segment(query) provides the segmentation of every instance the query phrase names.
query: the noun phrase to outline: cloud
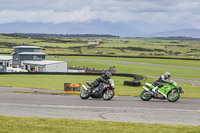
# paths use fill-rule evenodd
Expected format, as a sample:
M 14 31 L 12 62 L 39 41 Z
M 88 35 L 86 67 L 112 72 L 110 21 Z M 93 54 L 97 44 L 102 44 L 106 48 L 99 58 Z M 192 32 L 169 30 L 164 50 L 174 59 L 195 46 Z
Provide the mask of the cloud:
M 134 21 L 141 21 L 151 23 L 161 24 L 163 23 L 167 24 L 180 23 L 187 23 L 197 28 L 200 28 L 200 23 L 199 25 L 200 17 L 199 13 L 200 11 L 200 0 L 175 0 L 156 0 L 152 1 L 146 0 L 56 0 L 58 1 L 52 0 L 0 0 L 0 23 L 3 24 L 14 22 L 33 22 L 52 23 L 59 24 L 57 23 L 74 22 L 90 22 L 96 20 L 113 23 L 130 23 Z

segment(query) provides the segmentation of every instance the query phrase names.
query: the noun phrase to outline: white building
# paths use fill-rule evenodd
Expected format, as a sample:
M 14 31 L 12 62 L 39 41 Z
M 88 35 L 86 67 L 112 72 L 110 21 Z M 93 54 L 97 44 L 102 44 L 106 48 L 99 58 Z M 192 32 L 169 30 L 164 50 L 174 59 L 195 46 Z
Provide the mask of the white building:
M 100 43 L 97 41 L 90 41 L 87 43 L 91 45 L 94 44 L 98 45 Z
M 12 65 L 12 56 L 0 56 L 0 72 L 6 72 L 6 69 L 7 67 L 11 67 Z
M 40 52 L 42 47 L 34 46 L 17 46 L 12 48 L 16 49 L 14 51 L 14 53 L 12 53 L 13 57 L 13 67 L 20 68 L 24 69 L 23 63 L 22 62 L 26 60 L 40 61 L 45 60 L 45 58 L 47 54 L 45 53 Z
M 14 47 L 15 50 L 13 54 L 13 66 L 17 66 L 24 70 L 26 70 L 32 72 L 67 72 L 67 62 L 65 61 L 55 61 L 45 60 L 47 54 L 41 52 L 42 47 L 34 46 L 18 46 Z
M 48 54 L 44 53 L 40 53 L 41 47 L 33 46 L 16 46 L 15 48 L 14 46 L 15 52 L 11 55 L 13 56 L 0 56 L 0 72 L 19 72 L 23 71 L 40 72 L 67 72 L 67 62 L 65 61 L 55 61 L 45 60 L 46 55 Z
M 48 60 L 38 61 L 30 61 L 26 60 L 28 61 L 23 61 L 24 66 L 25 64 L 25 69 L 29 71 L 36 72 L 67 72 L 67 62 L 63 61 L 52 61 Z

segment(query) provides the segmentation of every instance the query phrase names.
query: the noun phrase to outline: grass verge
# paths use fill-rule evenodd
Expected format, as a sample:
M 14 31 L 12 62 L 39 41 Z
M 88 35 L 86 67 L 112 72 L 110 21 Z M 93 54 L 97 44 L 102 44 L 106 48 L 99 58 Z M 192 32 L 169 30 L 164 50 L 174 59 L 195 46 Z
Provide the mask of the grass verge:
M 12 93 L 26 94 L 43 94 L 56 95 L 79 95 L 79 93 L 65 93 L 53 92 L 49 92 L 35 91 L 13 91 Z
M 115 132 L 122 133 L 158 133 L 156 132 L 163 133 L 176 133 L 181 131 L 183 133 L 197 133 L 200 131 L 200 127 L 198 126 L 191 126 L 175 125 L 153 124 L 132 123 L 128 122 L 117 122 L 99 121 L 85 120 L 67 119 L 63 119 L 41 118 L 34 118 L 20 117 L 0 116 L 0 132 L 3 133 L 20 133 L 24 132 L 35 133 L 86 133 L 90 132 L 101 133 L 111 133 Z

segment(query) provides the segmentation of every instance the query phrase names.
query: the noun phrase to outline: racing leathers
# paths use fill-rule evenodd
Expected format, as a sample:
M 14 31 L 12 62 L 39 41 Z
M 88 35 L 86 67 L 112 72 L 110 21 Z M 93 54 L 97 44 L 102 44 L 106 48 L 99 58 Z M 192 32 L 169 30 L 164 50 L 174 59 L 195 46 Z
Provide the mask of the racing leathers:
M 163 82 L 164 83 L 172 84 L 169 82 L 169 78 L 168 78 L 164 75 L 162 75 L 158 78 L 159 79 L 154 82 L 154 86 L 157 86 L 151 91 L 156 92 L 157 92 L 158 88 L 159 88 L 163 86 Z
M 104 74 L 101 76 L 101 77 L 95 80 L 93 85 L 90 89 L 91 92 L 95 87 L 99 86 L 100 83 L 105 83 L 109 84 L 108 80 Z M 97 87 L 97 89 L 98 89 L 98 88 Z M 95 91 L 95 90 L 94 89 L 94 91 Z M 97 90 L 96 89 L 96 91 L 97 91 Z

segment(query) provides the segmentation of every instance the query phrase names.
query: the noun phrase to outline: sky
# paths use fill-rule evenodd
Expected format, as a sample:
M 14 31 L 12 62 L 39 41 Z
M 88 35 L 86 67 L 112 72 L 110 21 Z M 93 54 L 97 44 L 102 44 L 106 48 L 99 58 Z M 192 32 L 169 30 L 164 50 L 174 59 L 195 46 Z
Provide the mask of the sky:
M 0 0 L 0 25 L 3 25 L 13 23 L 36 23 L 49 24 L 57 25 L 65 23 L 79 23 L 90 24 L 95 21 L 112 24 L 126 24 L 131 25 L 138 30 L 142 32 L 147 33 L 177 29 L 200 29 L 200 0 Z

